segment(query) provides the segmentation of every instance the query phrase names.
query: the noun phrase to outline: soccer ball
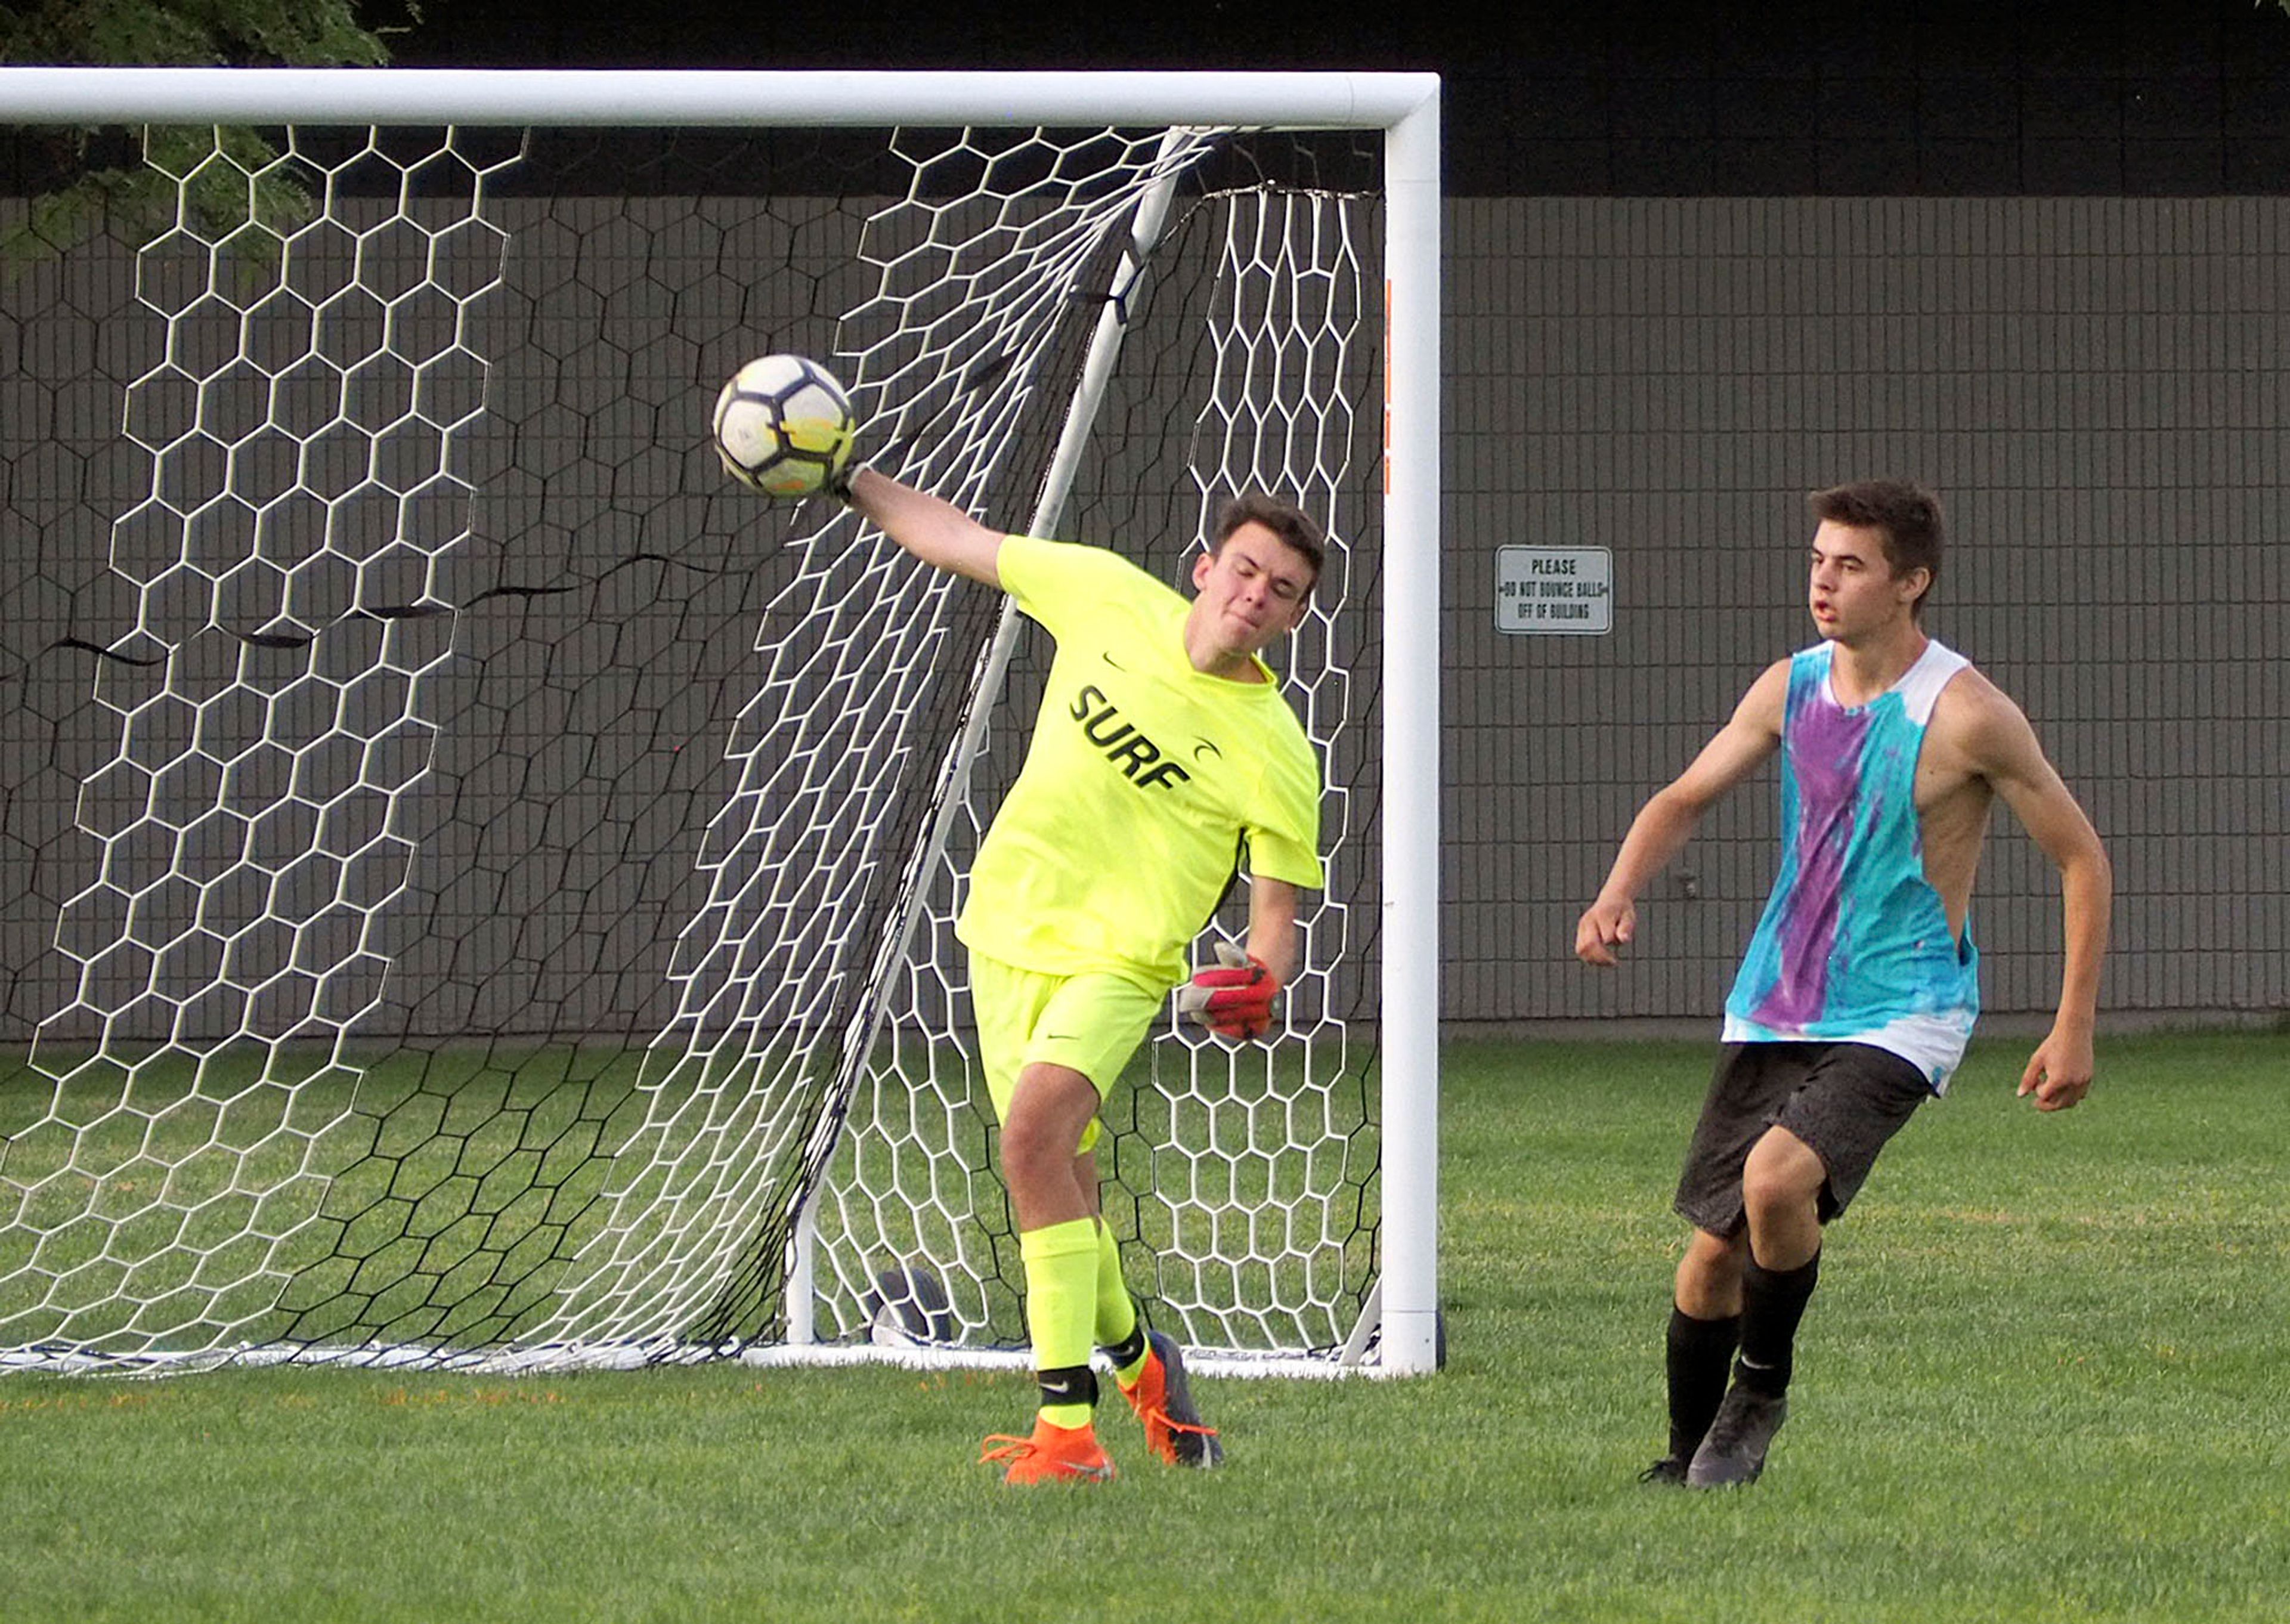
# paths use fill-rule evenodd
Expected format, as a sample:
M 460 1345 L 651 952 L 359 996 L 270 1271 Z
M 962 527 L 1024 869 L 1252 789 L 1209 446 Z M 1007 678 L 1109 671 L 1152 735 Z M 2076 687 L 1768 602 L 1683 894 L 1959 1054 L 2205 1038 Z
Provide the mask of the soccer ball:
M 937 1275 L 920 1262 L 900 1262 L 877 1272 L 861 1302 L 869 1341 L 877 1347 L 906 1348 L 953 1342 L 957 1331 L 949 1299 Z
M 837 380 L 814 362 L 800 356 L 772 354 L 747 363 L 721 389 L 714 407 L 711 433 L 726 471 L 744 484 L 774 497 L 798 498 L 816 493 L 846 464 L 857 428 L 847 396 Z

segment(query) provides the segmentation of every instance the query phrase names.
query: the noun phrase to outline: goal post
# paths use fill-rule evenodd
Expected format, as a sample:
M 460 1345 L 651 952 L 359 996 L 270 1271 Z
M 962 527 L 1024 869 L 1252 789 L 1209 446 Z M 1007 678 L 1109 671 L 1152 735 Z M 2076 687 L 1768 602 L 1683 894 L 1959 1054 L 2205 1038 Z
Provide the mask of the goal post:
M 157 335 L 121 374 L 127 452 L 10 446 L 9 524 L 36 521 L 41 548 L 108 555 L 74 574 L 7 662 L 47 760 L 0 785 L 30 881 L 0 901 L 13 945 L 45 908 L 46 968 L 10 983 L 0 1093 L 0 1369 L 324 1357 L 497 1365 L 723 1356 L 1010 1356 L 1006 1236 L 973 1234 L 996 1196 L 983 1109 L 961 1070 L 962 972 L 942 967 L 964 862 L 1009 764 L 1008 633 L 838 514 L 727 508 L 672 399 L 614 382 L 685 374 L 696 420 L 737 345 L 819 352 L 872 420 L 862 454 L 993 521 L 1061 532 L 1071 484 L 1161 486 L 1105 523 L 1193 546 L 1221 490 L 1268 483 L 1360 540 L 1296 652 L 1308 725 L 1333 762 L 1373 743 L 1330 868 L 1361 876 L 1307 932 L 1316 956 L 1374 968 L 1349 1013 L 1324 962 L 1288 1043 L 1237 1056 L 1165 1028 L 1144 1064 L 1181 1076 L 1113 1131 L 1113 1180 L 1187 1187 L 1125 1211 L 1204 1368 L 1428 1372 L 1437 1359 L 1439 86 L 1430 75 L 781 73 L 0 68 L 0 124 L 232 127 L 284 132 L 277 168 L 312 192 L 308 220 L 122 245 L 53 295 L 68 341 L 0 325 L 16 354 L 124 344 L 80 290 L 132 264 L 132 310 Z M 860 179 L 849 267 L 804 255 L 815 209 L 756 217 L 677 201 L 721 182 L 719 156 L 674 151 L 617 206 L 583 192 L 553 215 L 512 211 L 536 130 L 834 131 L 902 131 Z M 486 350 L 512 273 L 562 254 L 516 319 L 564 390 L 526 412 Z M 679 687 L 645 637 L 679 636 L 706 594 L 749 647 L 697 654 Z M 738 244 L 765 243 L 816 291 L 805 316 L 749 300 Z M 708 687 L 749 684 L 707 785 L 681 758 Z M 676 541 L 726 527 L 781 540 L 738 572 Z M 530 522 L 536 575 L 479 569 L 493 526 Z M 1313 132 L 1359 137 L 1375 173 L 1365 189 L 1308 145 Z M 685 915 L 651 907 L 631 869 L 678 861 Z M 589 887 L 580 907 L 520 920 L 514 900 L 541 884 Z M 524 668 L 533 716 L 496 715 L 490 680 Z M 88 412 L 85 380 L 56 383 L 32 424 Z M 448 931 L 407 940 L 405 898 L 421 886 Z M 621 987 L 627 960 L 655 965 L 665 1013 Z M 497 637 L 472 617 L 477 604 L 546 620 Z M 1373 1100 L 1353 1123 L 1330 1100 L 1373 1073 Z M 564 450 L 608 440 L 637 446 L 617 465 Z M 1205 206 L 1159 240 L 1173 191 Z M 1130 456 L 1149 423 L 1176 464 Z M 1252 145 L 1294 135 L 1293 173 Z M 456 972 L 478 960 L 506 967 L 473 992 Z M 531 742 L 482 755 L 484 725 Z

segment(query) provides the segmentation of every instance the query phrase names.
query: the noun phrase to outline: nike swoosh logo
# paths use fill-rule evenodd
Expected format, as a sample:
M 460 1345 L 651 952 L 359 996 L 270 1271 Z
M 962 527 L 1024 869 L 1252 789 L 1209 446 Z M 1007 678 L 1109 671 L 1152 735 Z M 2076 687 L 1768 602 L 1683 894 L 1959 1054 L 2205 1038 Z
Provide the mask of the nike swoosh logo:
M 1103 661 L 1114 669 L 1126 671 L 1127 668 L 1114 659 L 1109 652 L 1101 651 L 1101 657 Z
M 1056 1382 L 1042 1382 L 1038 1384 L 1041 1391 L 1046 1397 L 1061 1400 L 1071 1398 L 1080 1391 L 1078 1383 L 1068 1380 Z

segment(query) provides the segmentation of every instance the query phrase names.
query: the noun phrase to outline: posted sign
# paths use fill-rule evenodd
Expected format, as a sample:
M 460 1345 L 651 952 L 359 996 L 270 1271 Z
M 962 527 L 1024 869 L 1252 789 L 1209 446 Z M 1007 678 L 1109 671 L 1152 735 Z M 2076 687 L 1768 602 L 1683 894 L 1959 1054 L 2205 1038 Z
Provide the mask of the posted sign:
M 1504 633 L 1531 635 L 1605 635 L 1613 629 L 1613 553 L 1606 548 L 1562 548 L 1502 547 L 1497 552 L 1495 601 L 1497 630 Z

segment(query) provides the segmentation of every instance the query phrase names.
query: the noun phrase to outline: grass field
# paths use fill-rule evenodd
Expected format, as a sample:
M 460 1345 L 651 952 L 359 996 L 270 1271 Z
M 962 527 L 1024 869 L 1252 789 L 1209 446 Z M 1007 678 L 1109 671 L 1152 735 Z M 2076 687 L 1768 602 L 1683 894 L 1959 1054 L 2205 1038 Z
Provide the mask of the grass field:
M 2039 1117 L 2011 1096 L 2023 1045 L 1980 1045 L 1950 1100 L 1910 1124 L 1831 1243 L 1800 1348 L 1793 1414 L 1761 1484 L 1724 1495 L 1644 1489 L 1633 1478 L 1661 1445 L 1660 1336 L 1680 1232 L 1667 1196 L 1709 1058 L 1703 1045 L 1463 1044 L 1445 1063 L 1443 1268 L 1452 1362 L 1439 1377 L 1404 1381 L 1204 1381 L 1203 1401 L 1229 1439 L 1229 1469 L 1196 1476 L 1153 1468 L 1125 1415 L 1104 1428 L 1125 1476 L 1105 1490 L 1005 1491 L 973 1459 L 981 1433 L 1022 1427 L 1029 1386 L 1017 1375 L 711 1368 L 503 1380 L 335 1371 L 237 1371 L 161 1380 L 18 1376 L 0 1380 L 0 1620 L 2290 1620 L 2290 1256 L 2282 1196 L 2290 1157 L 2290 1037 L 2247 1033 L 2108 1041 L 2093 1100 L 2062 1117 Z

